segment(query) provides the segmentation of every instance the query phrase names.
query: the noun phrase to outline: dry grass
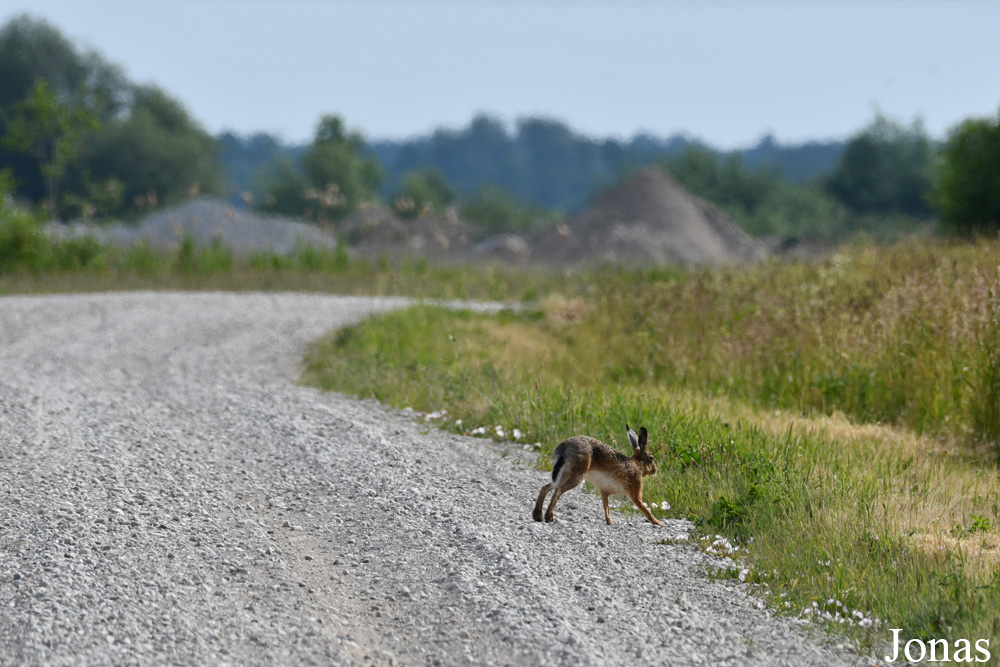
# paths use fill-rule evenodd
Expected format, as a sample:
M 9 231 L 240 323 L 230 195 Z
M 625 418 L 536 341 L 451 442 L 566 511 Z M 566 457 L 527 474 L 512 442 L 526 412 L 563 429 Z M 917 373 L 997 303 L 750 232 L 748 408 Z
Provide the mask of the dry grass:
M 1000 522 L 991 522 L 990 528 L 968 532 L 973 516 L 1000 516 L 1000 477 L 996 468 L 996 451 L 991 447 L 971 444 L 954 436 L 921 435 L 904 428 L 878 424 L 857 424 L 841 413 L 806 416 L 779 410 L 763 410 L 723 397 L 705 397 L 685 391 L 677 402 L 684 410 L 701 412 L 726 421 L 744 421 L 755 424 L 774 437 L 780 437 L 790 432 L 806 437 L 818 437 L 859 453 L 867 463 L 891 461 L 904 470 L 897 471 L 895 483 L 887 484 L 879 499 L 895 517 L 897 527 L 908 543 L 924 551 L 963 550 L 970 567 L 984 577 L 1000 567 Z

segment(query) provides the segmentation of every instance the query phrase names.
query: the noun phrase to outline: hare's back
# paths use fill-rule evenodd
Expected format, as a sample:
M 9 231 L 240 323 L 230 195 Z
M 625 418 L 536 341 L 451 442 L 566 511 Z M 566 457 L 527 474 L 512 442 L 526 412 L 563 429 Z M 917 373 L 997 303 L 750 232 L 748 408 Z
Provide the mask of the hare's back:
M 611 469 L 626 465 L 629 458 L 612 447 L 594 438 L 587 436 L 575 436 L 565 440 L 558 445 L 554 451 L 554 458 L 586 464 L 586 468 Z
M 588 458 L 595 448 L 606 447 L 602 442 L 588 436 L 573 436 L 561 442 L 554 451 L 554 455 L 558 456 L 563 455 L 574 457 L 587 456 Z

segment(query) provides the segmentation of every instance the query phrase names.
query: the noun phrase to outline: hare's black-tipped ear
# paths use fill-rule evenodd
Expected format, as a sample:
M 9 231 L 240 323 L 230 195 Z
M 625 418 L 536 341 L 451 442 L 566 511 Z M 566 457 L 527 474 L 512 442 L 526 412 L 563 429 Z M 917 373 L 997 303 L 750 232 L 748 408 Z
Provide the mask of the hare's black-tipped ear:
M 640 437 L 631 429 L 627 423 L 625 425 L 626 427 L 628 439 L 633 451 L 639 450 L 641 446 L 640 441 Z M 642 428 L 641 431 L 645 431 Z
M 645 451 L 647 445 L 648 435 L 647 429 L 645 427 L 641 427 L 639 432 L 638 441 L 639 448 L 644 451 Z

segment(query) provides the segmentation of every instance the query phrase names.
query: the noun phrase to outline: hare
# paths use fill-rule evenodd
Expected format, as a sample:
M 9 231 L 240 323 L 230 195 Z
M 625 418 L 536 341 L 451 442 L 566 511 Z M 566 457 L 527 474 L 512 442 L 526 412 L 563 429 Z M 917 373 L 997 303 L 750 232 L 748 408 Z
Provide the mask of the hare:
M 535 521 L 543 521 L 542 510 L 546 495 L 554 489 L 552 498 L 544 517 L 545 522 L 553 522 L 555 505 L 563 493 L 577 486 L 586 478 L 600 490 L 606 522 L 610 526 L 612 522 L 609 511 L 608 498 L 610 494 L 625 494 L 653 525 L 662 526 L 662 522 L 655 518 L 642 500 L 642 476 L 656 474 L 657 467 L 651 456 L 646 451 L 648 433 L 645 427 L 640 428 L 638 437 L 626 422 L 626 431 L 634 453 L 629 457 L 598 440 L 585 436 L 575 436 L 561 442 L 553 452 L 552 482 L 543 486 L 538 496 L 532 515 Z

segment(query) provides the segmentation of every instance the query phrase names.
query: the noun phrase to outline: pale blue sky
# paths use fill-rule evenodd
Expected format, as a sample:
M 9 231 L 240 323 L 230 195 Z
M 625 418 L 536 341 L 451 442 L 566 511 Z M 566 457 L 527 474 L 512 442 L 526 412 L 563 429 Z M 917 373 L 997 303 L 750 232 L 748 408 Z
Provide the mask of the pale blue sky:
M 215 0 L 5 0 L 0 21 L 22 12 L 44 18 L 75 40 L 102 53 L 137 81 L 157 83 L 178 97 L 209 131 L 272 132 L 289 141 L 307 141 L 322 113 L 337 113 L 370 138 L 398 138 L 466 124 L 480 110 L 510 121 L 529 114 L 555 117 L 588 135 L 627 137 L 643 130 L 664 136 L 680 131 L 727 149 L 752 144 L 769 131 L 783 142 L 845 137 L 871 120 L 876 109 L 905 122 L 921 116 L 932 135 L 942 138 L 949 127 L 967 116 L 995 115 L 1000 105 L 1000 3 L 983 1 L 949 2 L 670 1 L 582 2 L 543 0 L 537 2 L 376 0 L 372 2 Z

